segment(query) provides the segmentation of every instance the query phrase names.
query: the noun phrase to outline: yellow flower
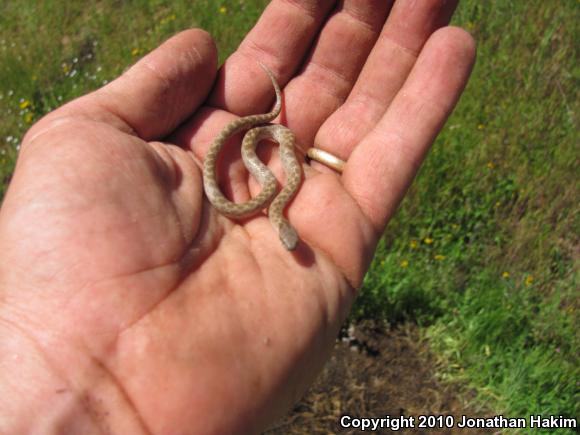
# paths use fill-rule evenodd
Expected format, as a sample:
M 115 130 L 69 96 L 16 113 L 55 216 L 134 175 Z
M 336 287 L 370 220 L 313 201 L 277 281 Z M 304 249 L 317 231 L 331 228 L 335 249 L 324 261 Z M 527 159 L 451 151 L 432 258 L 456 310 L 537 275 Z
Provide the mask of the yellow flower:
M 488 169 L 492 169 L 496 166 L 495 165 L 491 160 L 490 162 L 488 162 L 486 166 L 487 166 Z
M 28 124 L 32 123 L 33 118 L 33 114 L 29 112 L 27 112 L 24 116 L 24 121 Z
M 25 109 L 31 105 L 31 103 L 30 101 L 25 99 L 26 100 L 22 100 L 19 104 L 19 106 L 21 109 Z
M 418 242 L 415 240 L 411 240 L 409 244 L 410 248 L 413 249 L 417 249 L 418 245 Z
M 530 276 L 527 276 L 525 280 L 525 284 L 526 286 L 530 286 L 534 281 L 534 277 L 532 275 L 528 275 Z
M 506 279 L 510 277 L 510 273 L 506 271 L 505 270 L 502 274 L 502 276 L 505 280 Z
M 403 260 L 400 262 L 400 266 L 403 268 L 407 268 L 409 264 L 408 260 Z
M 428 245 L 431 245 L 433 243 L 433 239 L 428 237 L 427 236 L 424 240 L 424 243 Z
M 227 7 L 225 6 L 221 6 L 219 9 L 219 13 L 224 14 L 228 13 L 227 12 Z
M 440 254 L 436 254 L 434 257 L 435 260 L 440 261 L 444 260 L 446 258 L 445 256 Z
M 477 128 L 479 129 L 477 130 L 481 130 L 485 129 L 485 125 L 483 124 L 478 124 Z
M 133 56 L 136 56 L 140 54 L 141 50 L 138 48 L 133 48 L 131 52 L 132 57 Z

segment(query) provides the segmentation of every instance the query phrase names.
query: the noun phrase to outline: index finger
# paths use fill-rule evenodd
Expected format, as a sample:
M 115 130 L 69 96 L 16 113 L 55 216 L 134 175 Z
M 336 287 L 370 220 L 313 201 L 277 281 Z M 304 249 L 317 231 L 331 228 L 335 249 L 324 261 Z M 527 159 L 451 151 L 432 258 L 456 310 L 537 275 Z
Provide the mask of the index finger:
M 282 87 L 301 63 L 320 27 L 336 0 L 273 0 L 266 8 L 257 23 L 244 39 L 238 48 L 225 62 L 219 73 L 217 81 L 209 100 L 210 105 L 242 116 L 256 113 L 267 109 L 272 99 L 272 86 L 269 79 L 259 67 L 258 61 L 268 66 L 273 71 Z

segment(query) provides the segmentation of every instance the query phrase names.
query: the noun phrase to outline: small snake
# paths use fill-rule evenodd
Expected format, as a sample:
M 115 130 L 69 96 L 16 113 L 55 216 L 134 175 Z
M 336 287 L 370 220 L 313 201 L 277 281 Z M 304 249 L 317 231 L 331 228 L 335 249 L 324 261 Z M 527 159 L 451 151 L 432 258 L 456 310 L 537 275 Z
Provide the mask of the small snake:
M 268 113 L 243 117 L 232 122 L 225 127 L 215 139 L 205 157 L 203 169 L 203 179 L 205 192 L 211 204 L 222 214 L 231 218 L 245 218 L 258 213 L 270 204 L 268 208 L 268 214 L 271 224 L 277 232 L 284 247 L 288 250 L 294 250 L 298 242 L 298 236 L 296 231 L 284 217 L 283 212 L 287 204 L 293 197 L 301 184 L 302 178 L 301 167 L 294 152 L 295 137 L 291 130 L 279 124 L 268 124 L 280 114 L 282 103 L 281 90 L 272 72 L 264 64 L 259 64 L 271 79 L 276 95 L 276 102 L 272 111 Z M 243 130 L 248 130 L 243 139 L 241 147 L 241 152 L 244 163 L 249 172 L 257 179 L 262 188 L 261 192 L 255 197 L 244 203 L 235 203 L 227 199 L 220 190 L 217 180 L 216 166 L 219 153 L 229 137 Z M 277 187 L 277 181 L 270 169 L 259 160 L 255 151 L 257 144 L 263 139 L 272 139 L 279 144 L 280 157 L 286 176 L 286 184 L 275 198 Z

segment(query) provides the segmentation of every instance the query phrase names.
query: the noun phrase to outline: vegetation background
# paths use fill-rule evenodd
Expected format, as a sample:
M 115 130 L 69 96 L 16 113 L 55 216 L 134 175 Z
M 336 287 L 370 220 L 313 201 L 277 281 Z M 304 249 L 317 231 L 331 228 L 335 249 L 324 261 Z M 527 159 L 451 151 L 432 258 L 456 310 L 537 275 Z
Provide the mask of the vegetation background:
M 464 0 L 460 4 L 453 23 L 470 30 L 478 42 L 478 59 L 473 75 L 459 106 L 442 132 L 411 190 L 387 230 L 350 321 L 372 318 L 391 324 L 416 323 L 432 352 L 437 356 L 436 367 L 441 379 L 474 389 L 477 395 L 470 399 L 497 414 L 518 417 L 534 414 L 580 416 L 580 360 L 578 276 L 579 240 L 579 140 L 578 115 L 580 80 L 580 0 Z M 184 28 L 201 27 L 214 34 L 223 61 L 258 18 L 267 0 L 148 0 L 54 1 L 11 0 L 0 3 L 0 198 L 7 187 L 24 131 L 38 118 L 67 101 L 105 84 L 166 38 Z

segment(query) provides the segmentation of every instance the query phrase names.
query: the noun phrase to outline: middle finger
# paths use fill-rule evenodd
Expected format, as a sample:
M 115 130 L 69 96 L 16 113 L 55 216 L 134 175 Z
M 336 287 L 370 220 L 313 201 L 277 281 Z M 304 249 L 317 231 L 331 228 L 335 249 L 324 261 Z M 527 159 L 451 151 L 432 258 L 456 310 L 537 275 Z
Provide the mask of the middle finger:
M 325 119 L 343 103 L 351 90 L 361 69 L 379 34 L 390 8 L 392 1 L 378 0 L 343 0 L 329 17 L 303 64 L 303 70 L 285 88 L 285 111 L 287 124 L 296 134 L 297 144 L 303 148 L 311 145 L 315 135 Z

